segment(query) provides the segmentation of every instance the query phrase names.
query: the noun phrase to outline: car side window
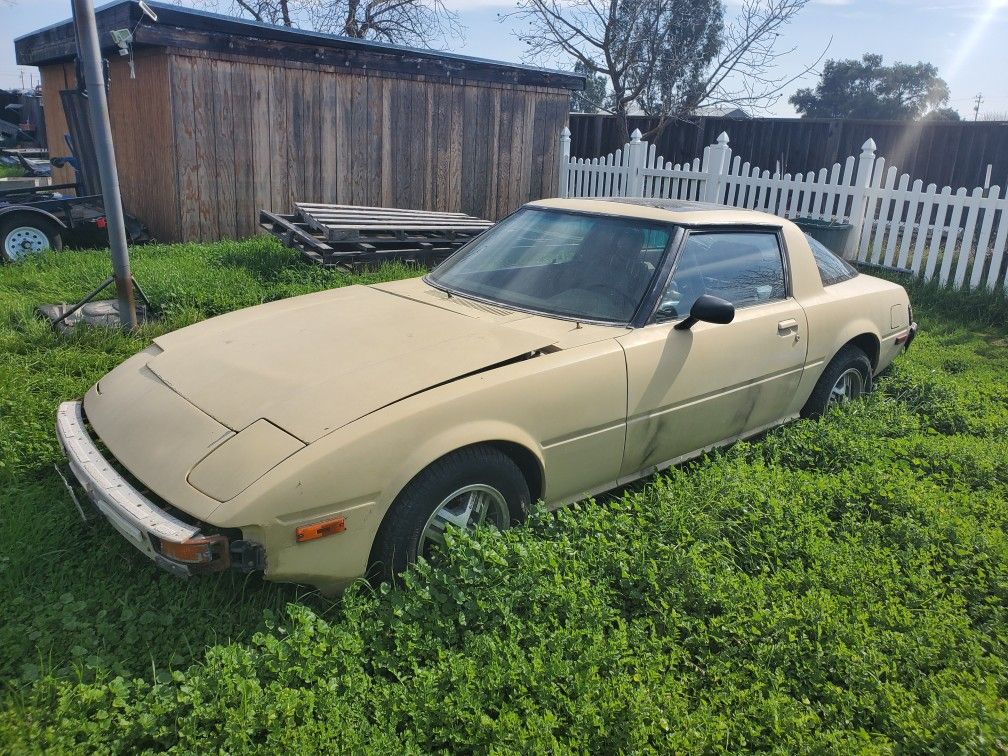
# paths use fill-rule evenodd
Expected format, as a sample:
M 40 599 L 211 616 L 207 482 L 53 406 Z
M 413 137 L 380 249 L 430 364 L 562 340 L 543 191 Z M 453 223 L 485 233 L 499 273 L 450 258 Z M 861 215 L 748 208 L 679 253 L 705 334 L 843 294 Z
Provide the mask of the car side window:
M 846 261 L 834 254 L 821 243 L 806 233 L 806 238 L 808 242 L 824 286 L 828 286 L 848 280 L 858 275 L 857 270 Z
M 695 300 L 706 293 L 731 302 L 736 308 L 740 308 L 786 298 L 784 263 L 777 235 L 771 232 L 714 232 L 690 234 L 685 243 L 656 313 L 655 322 L 662 322 L 687 316 Z

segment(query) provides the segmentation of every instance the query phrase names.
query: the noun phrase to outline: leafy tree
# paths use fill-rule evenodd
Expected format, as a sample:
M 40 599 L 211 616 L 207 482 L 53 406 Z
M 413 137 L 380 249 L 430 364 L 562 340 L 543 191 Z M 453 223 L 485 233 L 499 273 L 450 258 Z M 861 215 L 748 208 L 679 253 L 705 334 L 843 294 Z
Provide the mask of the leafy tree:
M 657 124 L 646 136 L 650 138 L 661 132 L 672 119 L 692 113 L 699 107 L 730 105 L 763 108 L 775 102 L 786 82 L 775 74 L 776 63 L 783 54 L 774 48 L 781 30 L 809 0 L 745 0 L 733 5 L 735 15 L 726 21 L 723 0 L 517 0 L 517 9 L 507 15 L 522 22 L 517 36 L 528 46 L 528 57 L 551 61 L 567 58 L 604 77 L 612 97 L 604 109 L 619 116 L 627 137 L 629 112 L 636 106 L 657 119 Z
M 886 67 L 880 54 L 866 54 L 859 60 L 827 60 L 815 89 L 801 88 L 789 100 L 803 117 L 910 120 L 918 118 L 930 110 L 942 107 L 948 102 L 949 92 L 946 82 L 940 78 L 936 67 L 929 63 L 908 64 L 898 62 Z
M 598 73 L 597 67 L 593 65 L 588 65 L 579 60 L 574 65 L 574 72 L 586 75 L 586 84 L 584 92 L 571 92 L 571 112 L 595 113 L 607 105 L 607 78 L 602 74 Z
M 961 116 L 957 111 L 951 108 L 945 107 L 940 107 L 926 113 L 922 120 L 937 121 L 961 121 Z

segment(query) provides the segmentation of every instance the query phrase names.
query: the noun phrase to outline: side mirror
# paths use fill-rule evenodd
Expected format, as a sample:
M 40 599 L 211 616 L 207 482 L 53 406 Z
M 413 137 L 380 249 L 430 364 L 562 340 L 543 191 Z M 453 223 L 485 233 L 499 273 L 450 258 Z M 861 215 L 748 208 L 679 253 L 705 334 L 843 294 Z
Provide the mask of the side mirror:
M 674 326 L 675 330 L 689 330 L 698 322 L 702 321 L 717 324 L 727 324 L 733 321 L 735 313 L 734 305 L 723 299 L 710 295 L 701 295 L 692 306 L 689 316 Z

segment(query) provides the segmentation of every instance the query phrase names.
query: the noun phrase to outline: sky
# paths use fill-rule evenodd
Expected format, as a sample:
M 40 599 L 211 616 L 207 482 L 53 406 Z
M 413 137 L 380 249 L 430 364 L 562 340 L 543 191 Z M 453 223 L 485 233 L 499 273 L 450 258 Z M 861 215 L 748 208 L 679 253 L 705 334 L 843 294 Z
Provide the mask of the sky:
M 783 59 L 778 75 L 791 79 L 813 64 L 825 50 L 827 58 L 858 58 L 867 51 L 883 54 L 885 62 L 931 62 L 950 86 L 950 105 L 965 118 L 973 118 L 975 95 L 982 94 L 981 114 L 1008 113 L 1008 0 L 811 0 L 781 36 L 779 50 L 794 50 Z M 450 48 L 457 52 L 505 61 L 522 62 L 523 49 L 514 35 L 514 21 L 500 18 L 515 6 L 505 0 L 446 0 L 446 4 L 458 13 L 466 33 Z M 70 17 L 70 0 L 0 0 L 0 88 L 21 87 L 22 75 L 26 84 L 39 81 L 37 69 L 15 65 L 13 39 L 41 27 Z M 815 86 L 815 69 L 785 89 L 780 100 L 764 114 L 794 116 L 786 97 L 801 86 Z M 742 0 L 727 0 L 728 17 Z M 197 0 L 181 0 L 182 5 L 198 5 Z

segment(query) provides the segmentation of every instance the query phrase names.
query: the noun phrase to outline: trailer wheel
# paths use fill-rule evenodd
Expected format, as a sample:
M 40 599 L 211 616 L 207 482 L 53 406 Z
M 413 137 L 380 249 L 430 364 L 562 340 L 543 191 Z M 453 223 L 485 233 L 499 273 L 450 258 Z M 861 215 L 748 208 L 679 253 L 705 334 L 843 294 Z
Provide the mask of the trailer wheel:
M 27 254 L 48 249 L 61 250 L 63 245 L 60 230 L 56 224 L 41 215 L 29 213 L 16 213 L 0 219 L 0 259 L 6 263 L 16 262 Z

